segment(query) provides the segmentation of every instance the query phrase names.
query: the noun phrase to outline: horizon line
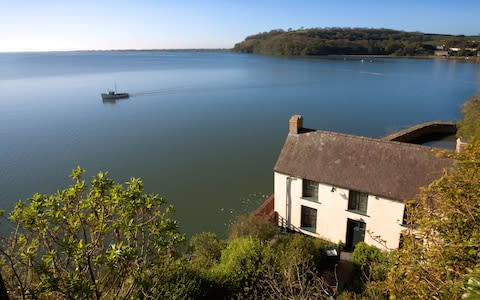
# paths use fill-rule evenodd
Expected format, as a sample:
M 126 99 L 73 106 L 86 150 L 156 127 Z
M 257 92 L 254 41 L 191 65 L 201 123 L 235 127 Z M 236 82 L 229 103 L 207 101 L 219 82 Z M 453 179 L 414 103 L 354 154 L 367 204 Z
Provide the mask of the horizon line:
M 131 51 L 129 52 L 138 51 L 138 52 L 145 51 L 226 51 L 234 49 L 232 48 L 147 48 L 143 49 L 131 48 L 123 48 L 121 49 L 87 49 L 55 50 L 24 50 L 4 51 L 0 50 L 0 53 L 40 53 L 63 52 L 124 52 Z

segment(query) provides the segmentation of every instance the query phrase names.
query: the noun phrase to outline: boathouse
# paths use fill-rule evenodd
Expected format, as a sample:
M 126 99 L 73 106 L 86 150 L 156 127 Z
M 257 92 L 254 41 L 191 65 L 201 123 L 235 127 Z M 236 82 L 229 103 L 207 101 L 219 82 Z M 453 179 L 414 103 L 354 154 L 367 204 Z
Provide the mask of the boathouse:
M 404 228 L 405 201 L 416 197 L 420 187 L 424 186 L 441 176 L 444 169 L 452 166 L 453 160 L 437 156 L 437 152 L 434 148 L 406 143 L 303 128 L 303 117 L 297 115 L 290 118 L 289 132 L 274 169 L 274 208 L 280 226 L 301 232 L 308 235 L 325 238 L 334 242 L 344 242 L 347 249 L 353 249 L 358 242 L 363 241 L 371 245 L 380 246 L 374 236 L 378 236 L 385 241 L 387 247 L 391 249 L 399 246 L 401 233 Z

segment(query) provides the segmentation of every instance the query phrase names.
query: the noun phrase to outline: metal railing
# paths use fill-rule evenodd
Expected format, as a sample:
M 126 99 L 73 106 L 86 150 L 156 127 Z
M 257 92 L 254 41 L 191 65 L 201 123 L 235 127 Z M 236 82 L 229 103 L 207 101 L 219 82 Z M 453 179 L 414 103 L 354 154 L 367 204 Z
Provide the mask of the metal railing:
M 295 226 L 290 223 L 284 218 L 277 213 L 276 212 L 276 217 L 278 226 L 280 227 L 282 231 L 289 232 L 295 231 L 296 232 L 302 232 L 299 228 Z

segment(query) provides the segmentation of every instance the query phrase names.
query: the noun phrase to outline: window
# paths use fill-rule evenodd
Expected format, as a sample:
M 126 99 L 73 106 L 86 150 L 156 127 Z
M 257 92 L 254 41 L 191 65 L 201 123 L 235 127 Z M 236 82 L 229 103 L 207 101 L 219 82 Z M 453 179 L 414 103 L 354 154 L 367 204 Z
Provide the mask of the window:
M 318 197 L 318 191 L 319 183 L 317 183 L 317 182 L 305 179 L 303 179 L 303 188 L 302 197 L 309 198 L 313 198 L 317 199 Z
M 301 206 L 301 228 L 310 231 L 315 232 L 316 230 L 317 214 L 317 210 L 309 207 L 303 206 Z
M 410 213 L 408 208 L 405 204 L 404 211 L 404 212 L 402 221 L 401 226 L 406 227 L 414 228 L 414 229 L 418 228 L 418 224 L 414 224 L 416 223 L 412 220 L 410 215 L 408 214 Z
M 366 214 L 367 211 L 368 195 L 369 194 L 351 190 L 349 192 L 348 210 L 350 210 L 365 214 Z

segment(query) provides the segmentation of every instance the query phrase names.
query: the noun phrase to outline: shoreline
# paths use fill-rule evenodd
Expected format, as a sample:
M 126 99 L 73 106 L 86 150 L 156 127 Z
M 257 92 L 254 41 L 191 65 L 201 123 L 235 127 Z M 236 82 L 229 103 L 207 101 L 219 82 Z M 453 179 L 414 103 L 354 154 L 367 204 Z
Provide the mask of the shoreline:
M 326 57 L 333 57 L 346 58 L 344 57 L 358 58 L 362 57 L 369 58 L 397 58 L 428 59 L 451 60 L 469 61 L 476 62 L 480 62 L 480 56 L 451 56 L 447 57 L 443 56 L 427 55 L 403 56 L 381 55 L 326 55 Z M 320 56 L 313 56 L 316 57 L 322 57 Z M 305 56 L 308 57 L 310 56 Z
M 279 58 L 306 58 L 313 59 L 311 58 L 324 59 L 363 59 L 361 58 L 370 59 L 376 58 L 381 59 L 422 59 L 447 60 L 464 62 L 473 63 L 480 63 L 480 56 L 451 56 L 447 57 L 443 56 L 427 55 L 399 56 L 389 55 L 353 54 L 338 54 L 316 55 L 279 55 L 260 53 L 255 53 L 251 52 L 249 53 L 239 52 L 232 49 L 230 51 L 235 53 L 249 55 L 254 55 L 267 56 Z

